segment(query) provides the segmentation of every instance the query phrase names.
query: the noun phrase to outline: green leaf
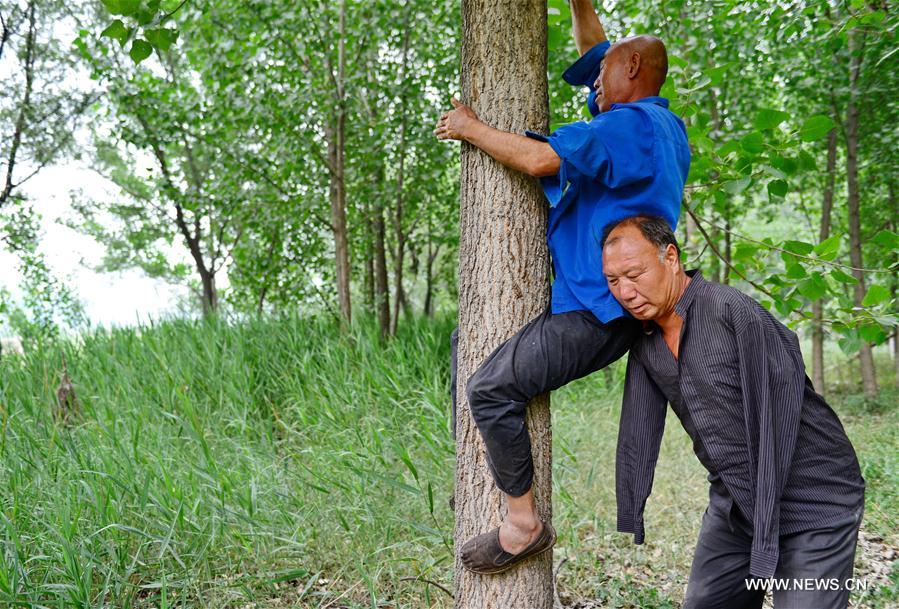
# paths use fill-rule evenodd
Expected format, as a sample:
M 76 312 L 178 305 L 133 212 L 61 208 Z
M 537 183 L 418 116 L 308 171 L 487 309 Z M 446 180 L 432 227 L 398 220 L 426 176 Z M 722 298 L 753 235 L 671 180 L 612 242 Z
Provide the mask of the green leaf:
M 754 244 L 743 242 L 738 242 L 735 247 L 732 255 L 735 260 L 744 260 L 753 258 L 760 248 L 760 247 Z
M 777 110 L 765 109 L 761 109 L 757 115 L 753 125 L 755 129 L 762 130 L 773 129 L 785 121 L 790 117 L 789 113 Z
M 787 175 L 794 175 L 798 168 L 799 164 L 794 158 L 780 156 L 776 156 L 771 161 L 772 165 Z
M 718 149 L 717 154 L 722 157 L 734 152 L 739 152 L 741 148 L 739 142 L 735 140 L 730 140 L 724 144 Z
M 814 273 L 813 275 L 798 284 L 797 288 L 800 293 L 807 298 L 812 301 L 818 300 L 827 293 L 827 285 L 826 283 L 819 273 Z
M 803 150 L 799 155 L 799 165 L 802 170 L 807 171 L 812 171 L 816 170 L 817 166 L 816 160 L 812 155 L 807 152 Z
M 806 120 L 800 129 L 798 134 L 800 139 L 807 142 L 814 141 L 822 138 L 827 135 L 834 126 L 834 122 L 826 115 L 815 115 Z
M 156 48 L 161 51 L 167 51 L 179 36 L 177 30 L 162 28 L 154 29 L 145 30 L 144 34 L 149 42 Z
M 753 154 L 758 154 L 764 150 L 764 139 L 761 133 L 755 131 L 743 136 L 739 142 L 744 150 Z
M 787 182 L 780 180 L 773 180 L 767 184 L 767 189 L 770 197 L 774 197 L 783 198 L 787 193 L 789 189 Z
M 105 6 L 110 13 L 114 15 L 121 14 L 121 4 L 120 0 L 102 0 L 103 5 Z
M 787 263 L 786 268 L 786 277 L 793 279 L 801 279 L 807 276 L 806 272 L 804 268 L 801 264 L 797 262 Z
M 814 249 L 813 245 L 805 242 L 793 240 L 788 240 L 783 243 L 783 248 L 794 254 L 805 256 L 811 253 Z
M 149 57 L 152 52 L 153 48 L 147 40 L 137 39 L 133 41 L 129 54 L 132 60 L 137 64 Z
M 103 4 L 112 15 L 131 15 L 139 9 L 140 5 L 140 0 L 102 0 Z
M 730 181 L 724 184 L 723 189 L 727 192 L 731 194 L 737 194 L 745 190 L 749 185 L 751 181 L 751 177 L 748 177 L 737 180 Z
M 861 345 L 861 340 L 854 334 L 840 339 L 838 341 L 840 348 L 845 355 L 852 356 L 857 355 Z
M 122 12 L 121 14 L 126 15 L 131 15 L 137 12 L 140 8 L 141 0 L 119 0 Z
M 847 274 L 841 270 L 836 268 L 831 270 L 830 275 L 836 280 L 842 283 L 850 284 L 854 284 L 858 283 L 857 279 L 852 276 Z
M 130 34 L 130 30 L 126 28 L 124 24 L 120 19 L 116 19 L 105 29 L 100 33 L 101 37 L 108 37 L 118 41 L 122 47 L 123 46 Z
M 866 307 L 874 306 L 888 300 L 891 295 L 889 290 L 885 286 L 875 285 L 870 286 L 861 304 Z
M 814 247 L 814 252 L 821 258 L 825 260 L 831 260 L 835 257 L 839 250 L 841 242 L 841 238 L 839 235 L 835 235 L 821 242 Z
M 156 15 L 155 11 L 147 9 L 143 9 L 138 11 L 133 17 L 139 25 L 144 26 L 151 23 L 155 19 Z
M 866 324 L 859 327 L 859 337 L 866 342 L 871 343 L 878 344 L 884 341 L 887 337 L 887 333 L 880 325 L 870 324 Z
M 893 250 L 899 249 L 899 236 L 894 232 L 888 230 L 884 230 L 876 234 L 871 240 L 871 241 L 888 249 Z
M 705 73 L 710 79 L 712 85 L 717 86 L 722 80 L 725 75 L 731 64 L 727 63 L 710 69 L 706 69 Z

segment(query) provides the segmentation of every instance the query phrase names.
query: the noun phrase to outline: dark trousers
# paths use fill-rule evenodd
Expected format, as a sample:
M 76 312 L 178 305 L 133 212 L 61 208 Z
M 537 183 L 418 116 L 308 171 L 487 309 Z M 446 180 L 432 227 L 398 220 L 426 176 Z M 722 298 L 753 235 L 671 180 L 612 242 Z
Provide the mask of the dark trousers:
M 845 584 L 852 576 L 857 537 L 863 511 L 861 504 L 853 513 L 827 526 L 780 537 L 780 557 L 773 584 L 787 584 L 772 587 L 775 609 L 845 609 L 848 604 L 849 588 Z M 751 525 L 734 505 L 729 511 L 713 504 L 706 510 L 695 552 L 683 609 L 759 609 L 763 606 L 764 590 L 748 590 L 750 554 L 752 540 Z M 801 590 L 800 581 L 807 588 Z
M 534 478 L 530 442 L 525 423 L 525 406 L 530 399 L 594 372 L 617 360 L 628 350 L 640 331 L 640 324 L 631 318 L 620 318 L 605 325 L 587 310 L 552 315 L 549 308 L 495 350 L 481 365 L 467 383 L 467 396 L 472 414 L 486 447 L 488 466 L 498 488 L 507 494 L 517 498 L 528 491 Z M 453 402 L 453 436 L 456 428 L 456 385 L 457 329 L 451 337 L 452 363 L 451 369 Z

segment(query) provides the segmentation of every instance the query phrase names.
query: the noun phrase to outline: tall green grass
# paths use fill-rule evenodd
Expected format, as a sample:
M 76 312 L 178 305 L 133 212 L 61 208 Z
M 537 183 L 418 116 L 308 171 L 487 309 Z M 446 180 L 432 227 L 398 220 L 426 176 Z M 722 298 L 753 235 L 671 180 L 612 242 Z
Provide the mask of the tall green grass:
M 448 337 L 454 320 L 407 320 L 396 338 L 382 344 L 374 324 L 364 321 L 343 334 L 329 319 L 288 319 L 227 322 L 170 321 L 140 328 L 96 332 L 69 343 L 47 345 L 0 364 L 0 607 L 216 607 L 391 608 L 450 607 L 450 598 L 434 584 L 452 587 L 452 515 L 446 501 L 452 490 L 454 459 L 449 427 Z M 611 607 L 673 607 L 680 600 L 706 495 L 704 474 L 676 420 L 671 416 L 647 517 L 649 543 L 639 548 L 614 531 L 613 463 L 622 368 L 619 364 L 610 384 L 601 374 L 576 382 L 553 396 L 555 522 L 561 537 L 556 555 L 562 599 L 594 598 Z M 881 535 L 895 534 L 896 407 L 874 408 L 849 400 L 841 415 L 861 456 L 869 486 L 868 522 Z M 64 353 L 80 405 L 80 414 L 69 427 L 54 422 L 53 412 Z
M 352 584 L 375 600 L 392 595 L 420 598 L 421 583 L 399 581 L 401 576 L 449 581 L 451 517 L 444 505 L 452 480 L 453 450 L 448 428 L 447 371 L 449 321 L 406 323 L 397 339 L 381 345 L 373 326 L 364 324 L 343 335 L 329 320 L 289 319 L 230 325 L 220 322 L 168 322 L 148 327 L 91 334 L 75 344 L 51 346 L 2 362 L 0 465 L 2 523 L 0 561 L 0 604 L 58 607 L 233 606 L 285 596 L 287 587 L 309 607 L 324 606 Z M 64 350 L 82 414 L 71 429 L 54 424 L 52 412 Z

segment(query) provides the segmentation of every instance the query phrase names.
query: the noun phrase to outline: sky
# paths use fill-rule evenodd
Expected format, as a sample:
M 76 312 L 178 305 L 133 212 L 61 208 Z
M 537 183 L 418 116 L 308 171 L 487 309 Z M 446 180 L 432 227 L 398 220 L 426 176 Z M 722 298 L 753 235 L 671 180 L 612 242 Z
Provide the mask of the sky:
M 39 246 L 55 275 L 77 293 L 84 306 L 86 315 L 93 326 L 128 326 L 174 313 L 180 303 L 188 294 L 186 287 L 173 285 L 150 277 L 138 270 L 110 273 L 97 272 L 92 268 L 100 262 L 105 251 L 103 245 L 91 238 L 61 224 L 60 220 L 72 218 L 71 191 L 80 190 L 87 198 L 102 199 L 116 196 L 117 188 L 91 169 L 86 162 L 72 161 L 46 168 L 21 187 L 42 217 L 42 233 Z M 0 247 L 0 286 L 7 288 L 15 298 L 22 296 L 17 287 L 21 278 L 16 268 L 16 259 Z

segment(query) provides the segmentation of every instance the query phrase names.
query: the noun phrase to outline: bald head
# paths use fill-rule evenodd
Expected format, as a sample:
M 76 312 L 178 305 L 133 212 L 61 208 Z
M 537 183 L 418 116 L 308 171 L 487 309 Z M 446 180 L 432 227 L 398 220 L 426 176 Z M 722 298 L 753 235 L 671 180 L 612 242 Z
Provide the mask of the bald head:
M 667 76 L 668 65 L 667 52 L 663 42 L 658 37 L 647 35 L 642 35 L 623 39 L 613 46 L 620 49 L 615 55 L 628 62 L 637 53 L 640 59 L 639 68 L 637 78 L 645 82 L 654 91 L 654 95 L 658 94 Z
M 647 34 L 623 39 L 612 45 L 606 54 L 600 74 L 595 83 L 597 94 L 597 104 L 601 111 L 607 111 L 613 103 L 628 103 L 645 97 L 658 95 L 667 75 L 668 65 L 667 53 L 664 44 L 659 38 Z

